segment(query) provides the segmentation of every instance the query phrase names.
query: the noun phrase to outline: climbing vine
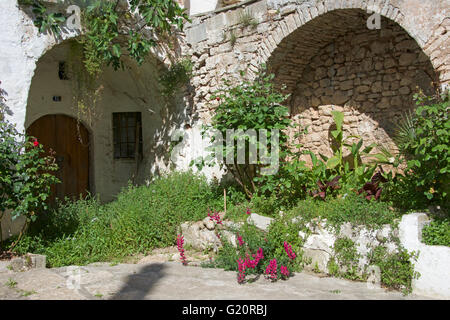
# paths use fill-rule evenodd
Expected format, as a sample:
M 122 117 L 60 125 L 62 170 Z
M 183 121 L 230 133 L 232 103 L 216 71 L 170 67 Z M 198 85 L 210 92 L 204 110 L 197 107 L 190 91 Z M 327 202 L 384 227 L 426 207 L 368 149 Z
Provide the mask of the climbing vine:
M 140 65 L 144 62 L 151 48 L 156 46 L 167 40 L 177 30 L 182 30 L 184 21 L 189 21 L 187 13 L 173 0 L 129 0 L 127 4 L 119 0 L 64 0 L 64 7 L 60 6 L 47 7 L 42 0 L 19 0 L 19 5 L 26 10 L 31 10 L 35 26 L 39 28 L 39 32 L 51 32 L 57 37 L 65 27 L 63 24 L 71 15 L 65 11 L 68 5 L 77 5 L 80 9 L 81 33 L 79 41 L 83 44 L 83 61 L 88 72 L 93 75 L 99 74 L 104 66 L 111 66 L 116 70 L 123 67 L 123 58 L 127 56 L 133 59 Z
M 177 30 L 182 30 L 184 21 L 189 21 L 187 13 L 173 0 L 59 0 L 57 4 L 49 4 L 42 0 L 19 0 L 20 7 L 26 12 L 31 14 L 34 24 L 41 33 L 49 33 L 59 38 L 62 31 L 74 27 L 68 23 L 75 13 L 80 16 L 75 17 L 79 22 L 79 29 L 80 35 L 70 42 L 70 52 L 67 66 L 74 85 L 73 104 L 79 124 L 82 117 L 92 126 L 92 119 L 100 116 L 95 112 L 95 107 L 100 98 L 103 87 L 97 80 L 105 67 L 111 66 L 116 70 L 124 68 L 124 59 L 133 60 L 139 65 L 143 65 L 152 47 L 159 46 L 173 48 L 173 44 Z M 174 66 L 163 78 L 162 83 L 166 94 L 171 95 L 174 91 L 189 74 L 192 67 L 183 60 L 180 64 L 174 62 Z M 70 7 L 75 5 L 79 9 L 71 12 Z M 79 138 L 81 143 L 81 134 Z

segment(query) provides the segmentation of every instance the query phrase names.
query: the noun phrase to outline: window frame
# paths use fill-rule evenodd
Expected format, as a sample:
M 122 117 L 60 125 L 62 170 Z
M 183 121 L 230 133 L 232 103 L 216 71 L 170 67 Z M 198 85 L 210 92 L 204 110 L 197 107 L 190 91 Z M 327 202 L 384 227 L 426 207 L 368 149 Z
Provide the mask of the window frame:
M 124 159 L 135 160 L 136 156 L 136 145 L 138 142 L 137 151 L 138 159 L 142 159 L 143 152 L 142 123 L 142 112 L 112 112 L 112 123 L 113 157 L 114 160 L 119 160 Z M 129 138 L 129 128 L 133 128 L 134 134 Z M 134 145 L 133 152 L 129 152 L 129 145 Z M 133 124 L 131 127 L 129 123 L 131 117 L 133 120 Z M 125 142 L 123 138 L 125 130 Z M 138 137 L 135 136 L 138 130 Z

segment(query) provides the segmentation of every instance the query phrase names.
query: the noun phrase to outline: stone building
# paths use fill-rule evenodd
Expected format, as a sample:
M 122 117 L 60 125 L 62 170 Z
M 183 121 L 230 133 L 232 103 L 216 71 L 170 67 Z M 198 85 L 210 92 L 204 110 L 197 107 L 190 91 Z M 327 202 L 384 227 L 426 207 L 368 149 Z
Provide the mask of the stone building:
M 4 22 L 0 34 L 0 76 L 10 112 L 7 117 L 16 123 L 18 128 L 35 134 L 39 139 L 59 146 L 56 158 L 64 169 L 59 174 L 65 183 L 58 196 L 69 195 L 86 189 L 101 196 L 104 201 L 111 200 L 129 180 L 142 184 L 153 175 L 170 168 L 187 169 L 191 160 L 205 152 L 200 137 L 200 124 L 208 122 L 216 105 L 211 96 L 225 78 L 234 78 L 244 69 L 250 78 L 264 62 L 275 75 L 275 82 L 291 95 L 287 102 L 293 118 L 303 126 L 309 126 L 309 133 L 300 140 L 306 147 L 325 154 L 329 152 L 329 131 L 331 123 L 331 110 L 342 110 L 345 114 L 345 129 L 364 138 L 366 143 L 377 142 L 395 151 L 392 135 L 395 126 L 404 112 L 414 107 L 413 94 L 419 89 L 427 93 L 447 87 L 450 80 L 449 48 L 450 0 L 317 0 L 177 1 L 189 9 L 192 21 L 178 37 L 178 56 L 189 56 L 194 65 L 194 75 L 187 86 L 172 99 L 164 99 L 159 91 L 158 77 L 170 64 L 167 51 L 156 49 L 144 66 L 138 67 L 130 62 L 123 71 L 105 70 L 96 89 L 99 97 L 94 110 L 73 107 L 77 87 L 76 76 L 64 73 L 78 32 L 66 29 L 60 40 L 39 32 L 28 15 L 17 7 L 17 0 L 1 0 L 0 5 L 0 21 Z M 172 158 L 169 153 L 172 137 L 177 128 L 185 136 Z M 209 177 L 220 176 L 218 169 L 204 169 Z M 77 150 L 69 150 L 68 144 Z

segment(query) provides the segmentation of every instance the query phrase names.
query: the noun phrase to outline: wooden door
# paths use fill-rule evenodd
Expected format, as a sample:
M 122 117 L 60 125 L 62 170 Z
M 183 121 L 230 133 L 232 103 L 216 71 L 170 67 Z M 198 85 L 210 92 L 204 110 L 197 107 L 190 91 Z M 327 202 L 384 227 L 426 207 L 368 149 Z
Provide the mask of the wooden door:
M 87 130 L 80 122 L 78 125 L 76 119 L 63 115 L 47 115 L 40 118 L 28 127 L 27 134 L 37 138 L 47 152 L 51 149 L 56 152 L 55 157 L 59 168 L 56 175 L 62 182 L 52 186 L 52 193 L 51 202 L 54 202 L 55 198 L 63 199 L 66 197 L 73 198 L 79 198 L 80 194 L 84 197 L 89 189 L 89 135 Z

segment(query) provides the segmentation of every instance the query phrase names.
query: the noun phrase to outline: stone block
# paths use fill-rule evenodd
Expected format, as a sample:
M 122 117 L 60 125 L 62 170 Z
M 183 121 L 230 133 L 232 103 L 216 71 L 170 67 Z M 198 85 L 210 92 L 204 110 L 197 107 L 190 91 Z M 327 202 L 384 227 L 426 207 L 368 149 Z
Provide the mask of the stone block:
M 252 224 L 258 228 L 264 231 L 268 231 L 268 228 L 274 219 L 269 217 L 262 216 L 255 213 L 253 213 L 247 218 L 247 222 L 250 224 Z
M 199 24 L 185 31 L 186 35 L 186 39 L 188 43 L 193 44 L 203 41 L 207 39 L 207 35 L 206 24 Z
M 30 264 L 29 267 L 32 268 L 38 268 L 36 269 L 42 268 L 46 268 L 46 257 L 45 255 L 33 254 L 27 254 L 27 259 Z
M 311 260 L 311 263 L 305 266 L 306 271 L 307 270 L 313 270 L 317 266 L 318 270 L 324 273 L 328 273 L 328 262 L 330 261 L 331 255 L 327 252 L 321 250 L 311 249 L 304 249 L 303 256 L 304 260 L 305 259 Z
M 22 270 L 26 269 L 26 264 L 24 259 L 19 257 L 17 258 L 13 258 L 11 261 L 10 265 L 13 271 L 17 272 L 24 271 Z

